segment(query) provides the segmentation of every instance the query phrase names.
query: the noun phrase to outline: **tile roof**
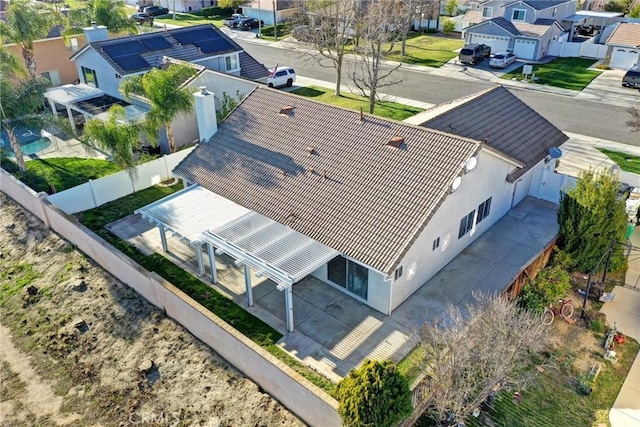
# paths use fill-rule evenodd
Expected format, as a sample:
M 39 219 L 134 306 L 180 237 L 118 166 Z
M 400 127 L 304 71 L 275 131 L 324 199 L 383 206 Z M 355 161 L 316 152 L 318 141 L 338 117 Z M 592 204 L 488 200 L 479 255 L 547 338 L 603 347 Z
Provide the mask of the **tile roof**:
M 189 62 L 232 52 L 241 52 L 240 59 L 249 68 L 247 74 L 241 69 L 242 76 L 251 79 L 256 79 L 266 77 L 268 72 L 264 66 L 244 52 L 243 48 L 221 31 L 211 24 L 205 24 L 196 26 L 187 27 L 104 40 L 89 43 L 87 47 L 91 47 L 99 54 L 121 75 L 147 70 L 161 65 L 165 56 Z M 204 48 L 197 46 L 192 40 L 197 32 L 208 32 L 210 36 L 215 38 L 215 42 L 210 43 Z M 121 54 L 113 52 L 121 47 L 134 57 L 135 62 L 130 66 L 117 58 Z M 142 45 L 152 39 L 158 41 L 153 45 L 146 46 L 138 52 L 129 49 L 132 42 L 141 42 Z M 72 56 L 72 59 L 80 54 L 82 50 Z
M 473 23 L 473 24 L 482 22 L 482 12 L 479 10 L 467 10 L 463 16 L 461 21 L 468 22 Z
M 518 29 L 519 35 L 532 37 L 539 38 L 543 36 L 549 29 L 552 24 L 538 24 L 536 20 L 536 24 L 526 23 L 522 23 L 518 22 L 513 25 Z
M 488 146 L 521 163 L 524 167 L 516 169 L 507 177 L 508 181 L 513 182 L 531 168 L 545 158 L 550 147 L 558 147 L 569 139 L 565 134 L 502 86 L 479 93 L 477 97 L 467 98 L 467 102 L 452 104 L 452 108 L 424 122 L 422 126 L 478 140 L 486 140 Z
M 536 10 L 542 10 L 558 6 L 564 4 L 568 2 L 568 0 L 523 0 L 522 3 L 526 4 Z M 515 1 L 517 2 L 510 3 L 504 6 L 506 7 L 512 4 L 519 3 L 519 1 Z
M 636 23 L 620 23 L 610 36 L 607 42 L 609 44 L 624 46 L 640 47 L 640 24 Z
M 485 22 L 490 22 L 495 24 L 502 28 L 508 32 L 513 35 L 518 35 L 520 34 L 518 30 L 511 21 L 508 20 L 502 17 L 497 17 Z
M 281 91 L 258 86 L 240 104 L 222 124 L 210 141 L 201 144 L 174 169 L 175 173 L 245 207 L 286 225 L 377 270 L 387 274 L 392 272 L 448 194 L 452 181 L 462 172 L 462 163 L 479 152 L 481 144 L 477 141 L 367 115 L 352 111 L 320 103 Z M 391 141 L 394 136 L 404 137 L 404 141 Z

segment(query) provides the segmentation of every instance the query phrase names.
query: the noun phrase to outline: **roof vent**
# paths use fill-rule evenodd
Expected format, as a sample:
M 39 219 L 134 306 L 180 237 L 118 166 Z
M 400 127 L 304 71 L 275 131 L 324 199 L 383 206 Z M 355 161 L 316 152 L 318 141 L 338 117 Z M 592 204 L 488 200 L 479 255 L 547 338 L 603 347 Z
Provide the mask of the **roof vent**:
M 282 107 L 279 113 L 280 115 L 284 115 L 291 116 L 295 109 L 295 107 L 287 105 L 286 105 Z
M 394 136 L 385 144 L 396 148 L 400 148 L 404 142 L 405 140 L 405 138 L 400 136 Z
M 306 153 L 310 156 L 316 154 L 318 154 L 317 153 L 314 148 L 315 147 L 310 146 L 305 148 Z

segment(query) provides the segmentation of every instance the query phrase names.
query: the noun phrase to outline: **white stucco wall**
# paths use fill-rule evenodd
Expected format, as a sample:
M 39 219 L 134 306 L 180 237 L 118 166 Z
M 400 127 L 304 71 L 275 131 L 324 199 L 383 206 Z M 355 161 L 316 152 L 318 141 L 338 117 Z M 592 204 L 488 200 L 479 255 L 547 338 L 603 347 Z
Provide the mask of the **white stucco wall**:
M 405 256 L 401 264 L 403 268 L 403 276 L 393 282 L 391 306 L 391 311 L 398 306 L 499 219 L 510 210 L 514 186 L 506 181 L 507 174 L 514 169 L 513 165 L 483 149 L 478 157 L 478 165 L 476 169 L 462 177 L 462 183 L 458 190 L 447 197 Z M 473 210 L 478 210 L 478 206 L 492 196 L 490 215 L 474 227 L 475 231 L 469 232 L 458 240 L 459 227 L 461 219 Z M 440 247 L 434 250 L 432 248 L 434 240 L 440 237 Z M 413 277 L 409 278 L 409 272 L 414 263 L 415 265 Z M 448 245 L 445 243 L 448 235 Z
M 123 97 L 118 91 L 121 79 L 116 78 L 116 72 L 109 63 L 91 48 L 89 48 L 75 59 L 75 61 L 79 77 L 82 83 L 86 84 L 82 70 L 82 66 L 94 70 L 96 74 L 98 83 L 98 88 L 107 94 L 118 98 L 123 99 Z

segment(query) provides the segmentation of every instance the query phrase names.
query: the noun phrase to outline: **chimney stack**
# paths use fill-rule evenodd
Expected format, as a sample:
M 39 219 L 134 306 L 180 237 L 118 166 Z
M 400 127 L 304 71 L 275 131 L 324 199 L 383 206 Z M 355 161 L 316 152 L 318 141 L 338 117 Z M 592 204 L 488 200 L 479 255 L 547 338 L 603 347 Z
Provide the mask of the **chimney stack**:
M 99 41 L 108 39 L 107 26 L 97 25 L 95 21 L 92 21 L 90 27 L 83 28 L 85 35 L 87 43 Z
M 199 138 L 200 142 L 208 141 L 218 130 L 217 123 L 215 101 L 215 94 L 207 90 L 206 86 L 200 86 L 198 92 L 194 93 L 196 118 L 198 127 Z

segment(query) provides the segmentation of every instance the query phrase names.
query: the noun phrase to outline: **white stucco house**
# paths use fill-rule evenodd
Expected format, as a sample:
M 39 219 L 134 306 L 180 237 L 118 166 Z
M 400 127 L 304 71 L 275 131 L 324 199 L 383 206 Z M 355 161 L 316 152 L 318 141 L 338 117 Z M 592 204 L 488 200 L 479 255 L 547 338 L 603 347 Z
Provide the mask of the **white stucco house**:
M 466 27 L 461 37 L 468 43 L 483 43 L 491 46 L 492 52 L 511 51 L 516 54 L 518 58 L 534 60 L 540 59 L 548 54 L 551 42 L 557 41 L 565 30 L 560 23 L 565 17 L 573 15 L 576 9 L 576 0 L 519 0 L 510 2 L 501 0 L 489 0 L 491 1 L 474 3 L 472 8 L 467 12 L 469 24 L 475 20 L 476 24 Z
M 619 22 L 613 25 L 610 34 L 606 40 L 606 44 L 608 48 L 607 56 L 609 57 L 609 65 L 613 68 L 628 69 L 635 64 L 640 62 L 640 23 Z
M 70 60 L 75 62 L 81 83 L 100 89 L 106 94 L 118 98 L 124 98 L 119 89 L 121 79 L 128 76 L 146 73 L 153 68 L 161 66 L 165 57 L 181 60 L 214 70 L 220 71 L 258 81 L 265 82 L 268 72 L 265 67 L 249 55 L 236 43 L 224 33 L 211 24 L 205 24 L 196 26 L 180 28 L 111 39 L 107 39 L 107 28 L 102 26 L 85 29 L 88 44 L 71 56 Z
M 195 247 L 201 274 L 203 269 L 205 246 L 211 272 L 215 276 L 216 254 L 225 253 L 244 265 L 248 306 L 253 305 L 249 268 L 273 280 L 285 295 L 288 331 L 294 330 L 291 286 L 310 274 L 387 315 L 529 194 L 537 195 L 555 164 L 548 155 L 549 149 L 561 145 L 568 137 L 501 86 L 430 110 L 412 119 L 411 123 L 401 123 L 340 108 L 258 85 L 218 128 L 209 121 L 214 100 L 205 92 L 198 94 L 199 112 L 210 111 L 202 119 L 210 125 L 200 127 L 204 140 L 172 172 L 190 185 L 185 190 L 137 211 L 165 230 L 180 234 Z M 180 212 L 190 212 L 179 225 Z

